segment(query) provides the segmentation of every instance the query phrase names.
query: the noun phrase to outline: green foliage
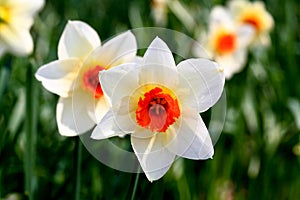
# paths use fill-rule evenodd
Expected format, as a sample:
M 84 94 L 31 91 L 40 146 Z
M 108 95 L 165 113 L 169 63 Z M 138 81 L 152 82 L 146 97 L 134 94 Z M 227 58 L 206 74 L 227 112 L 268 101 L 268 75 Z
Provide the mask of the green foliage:
M 167 174 L 160 180 L 150 183 L 143 174 L 140 175 L 135 197 L 141 199 L 300 199 L 300 78 L 300 44 L 299 13 L 300 5 L 297 0 L 284 1 L 274 0 L 265 1 L 267 9 L 274 18 L 275 26 L 271 34 L 271 43 L 269 47 L 252 49 L 249 53 L 247 65 L 243 71 L 226 82 L 227 108 L 225 127 L 215 147 L 215 155 L 212 160 L 198 161 L 183 159 L 177 160 Z M 80 172 L 78 175 L 78 138 L 67 138 L 59 135 L 56 124 L 55 113 L 57 97 L 42 88 L 41 84 L 34 79 L 34 72 L 42 65 L 56 59 L 58 40 L 68 19 L 85 21 L 98 31 L 102 41 L 107 39 L 120 32 L 133 28 L 151 26 L 155 26 L 151 13 L 150 1 L 87 0 L 83 2 L 78 0 L 54 1 L 49 0 L 35 21 L 32 31 L 35 41 L 35 51 L 30 58 L 16 58 L 8 55 L 0 59 L 0 198 L 7 198 L 16 195 L 17 199 L 73 199 L 77 195 L 77 199 L 130 199 L 134 185 L 136 175 L 115 170 L 98 162 L 83 146 L 81 152 Z M 192 26 L 186 26 L 174 10 L 169 10 L 167 28 L 176 30 L 196 38 L 198 32 L 206 27 L 209 10 L 215 5 L 224 1 L 205 1 L 193 0 L 181 2 L 193 18 Z M 80 176 L 80 184 L 78 187 L 78 176 Z M 31 145 L 28 151 L 27 142 Z M 30 161 L 28 156 L 32 156 Z

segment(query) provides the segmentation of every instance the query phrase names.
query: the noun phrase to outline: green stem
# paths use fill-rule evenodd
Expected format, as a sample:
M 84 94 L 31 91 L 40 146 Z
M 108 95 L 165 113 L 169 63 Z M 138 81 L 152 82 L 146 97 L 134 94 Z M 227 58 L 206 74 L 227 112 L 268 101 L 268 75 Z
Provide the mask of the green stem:
M 76 177 L 75 194 L 75 200 L 80 200 L 80 196 L 81 180 L 81 170 L 82 154 L 82 144 L 80 140 L 79 135 L 76 139 L 76 151 L 77 149 L 76 156 Z
M 139 166 L 136 176 L 134 186 L 131 198 L 131 200 L 134 200 L 135 198 L 136 191 L 139 179 L 140 173 L 140 168 Z
M 7 88 L 8 83 L 10 78 L 11 71 L 11 67 L 12 57 L 10 56 L 5 56 L 1 62 L 0 80 L 0 102 L 3 99 L 3 97 L 2 99 L 3 94 Z
M 26 138 L 24 155 L 25 161 L 24 159 L 25 171 L 25 193 L 27 193 L 29 200 L 33 200 L 34 198 L 34 189 L 33 184 L 35 180 L 34 170 L 35 166 L 35 152 L 36 136 L 37 118 L 36 120 L 37 114 L 37 109 L 36 107 L 37 103 L 37 99 L 36 97 L 38 96 L 37 92 L 36 84 L 34 84 L 33 72 L 32 65 L 30 65 L 27 70 L 26 93 L 26 119 L 25 123 L 26 131 Z

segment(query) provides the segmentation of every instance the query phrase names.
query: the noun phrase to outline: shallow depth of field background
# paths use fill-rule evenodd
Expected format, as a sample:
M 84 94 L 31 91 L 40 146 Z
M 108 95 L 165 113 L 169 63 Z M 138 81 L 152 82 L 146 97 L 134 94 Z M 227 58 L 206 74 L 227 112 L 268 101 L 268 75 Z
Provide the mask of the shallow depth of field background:
M 300 50 L 300 3 L 296 0 L 283 1 L 277 0 L 265 1 L 267 9 L 274 18 L 275 26 L 271 34 L 271 43 L 269 47 L 249 51 L 247 63 L 243 71 L 226 82 L 227 108 L 225 126 L 219 140 L 215 146 L 215 154 L 213 160 L 199 161 L 179 159 L 163 178 L 150 184 L 143 173 L 140 177 L 136 192 L 136 199 L 295 199 L 300 199 Z M 71 138 L 63 137 L 58 133 L 55 117 L 55 110 L 58 97 L 48 92 L 34 78 L 35 71 L 42 65 L 57 59 L 57 47 L 59 38 L 68 20 L 83 20 L 96 29 L 102 42 L 116 34 L 133 28 L 155 26 L 151 11 L 151 1 L 97 0 L 70 0 L 60 1 L 48 0 L 44 8 L 36 19 L 32 31 L 35 42 L 35 51 L 30 57 L 20 58 L 6 56 L 0 59 L 0 199 L 14 196 L 18 199 L 28 199 L 28 187 L 32 199 L 72 199 L 76 197 L 83 200 L 100 199 L 131 199 L 136 174 L 125 173 L 110 168 L 101 163 L 88 153 L 76 137 Z M 184 33 L 193 38 L 197 38 L 198 32 L 207 27 L 207 17 L 212 7 L 218 4 L 225 5 L 225 1 L 193 0 L 181 1 L 193 18 L 196 26 L 191 27 L 181 18 L 170 9 L 167 14 L 168 20 L 164 27 Z M 129 138 L 118 142 L 130 148 Z M 78 160 L 78 148 L 82 158 Z M 82 167 L 78 178 L 78 166 Z M 209 116 L 209 111 L 204 116 Z

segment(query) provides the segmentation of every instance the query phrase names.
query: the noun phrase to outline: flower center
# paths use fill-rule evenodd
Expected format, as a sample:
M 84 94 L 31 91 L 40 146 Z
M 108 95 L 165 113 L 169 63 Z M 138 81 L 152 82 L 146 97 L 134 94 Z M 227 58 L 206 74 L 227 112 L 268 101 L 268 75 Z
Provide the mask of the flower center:
M 236 46 L 236 35 L 232 33 L 224 33 L 218 36 L 217 43 L 216 48 L 218 52 L 218 53 L 222 54 L 231 53 L 235 50 Z
M 180 115 L 180 111 L 177 99 L 173 98 L 170 94 L 166 93 L 159 87 L 154 88 L 144 94 L 144 98 L 140 97 L 138 103 L 138 107 L 136 111 L 136 120 L 139 125 L 152 131 L 159 132 L 165 132 L 169 126 L 173 124 Z
M 99 72 L 106 69 L 100 66 L 97 66 L 93 68 L 88 70 L 84 73 L 82 78 L 83 88 L 90 92 L 90 93 L 94 95 L 94 98 L 99 98 L 103 96 L 103 92 L 100 84 L 98 76 Z
M 260 24 L 258 19 L 254 16 L 251 17 L 248 17 L 244 19 L 243 18 L 243 23 L 245 23 L 253 26 L 257 32 L 260 28 Z
M 4 23 L 4 24 L 8 22 L 10 17 L 9 10 L 8 8 L 4 6 L 0 6 L 0 25 Z

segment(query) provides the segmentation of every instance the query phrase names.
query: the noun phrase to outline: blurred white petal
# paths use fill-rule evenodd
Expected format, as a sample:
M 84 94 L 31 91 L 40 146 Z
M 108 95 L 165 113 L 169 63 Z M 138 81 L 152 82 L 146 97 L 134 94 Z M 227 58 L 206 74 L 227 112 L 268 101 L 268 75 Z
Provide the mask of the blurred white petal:
M 247 55 L 247 53 L 245 49 L 240 49 L 240 50 L 235 52 L 234 54 L 225 56 L 220 56 L 216 57 L 216 60 L 219 64 L 221 66 L 224 68 L 224 71 L 226 79 L 230 79 L 233 75 L 234 74 L 240 72 L 243 68 L 246 61 Z
M 32 16 L 36 14 L 44 5 L 45 1 L 43 0 L 7 0 L 9 1 L 5 1 L 5 3 L 7 6 L 12 8 L 12 14 Z
M 24 56 L 32 53 L 33 49 L 33 41 L 28 29 L 21 29 L 16 27 L 7 25 L 2 25 L 0 31 L 0 36 L 9 51 L 18 56 Z
M 231 16 L 227 9 L 226 9 L 223 7 L 219 6 L 215 6 L 212 10 L 210 14 L 210 18 L 209 25 L 211 30 L 213 30 L 221 25 L 225 24 L 227 26 L 232 27 L 233 25 L 233 21 Z
M 253 40 L 255 36 L 255 29 L 251 26 L 247 25 L 243 25 L 237 29 L 237 35 L 238 47 L 241 48 L 247 48 L 247 47 Z
M 30 28 L 33 23 L 33 18 L 36 13 L 41 9 L 44 4 L 44 0 L 35 0 L 31 1 L 27 0 L 11 0 L 9 1 L 2 1 L 1 4 L 2 12 L 1 16 L 4 23 L 1 23 L 0 35 L 1 41 L 1 45 L 11 53 L 17 56 L 25 56 L 31 54 L 33 50 L 33 40 L 30 34 Z

